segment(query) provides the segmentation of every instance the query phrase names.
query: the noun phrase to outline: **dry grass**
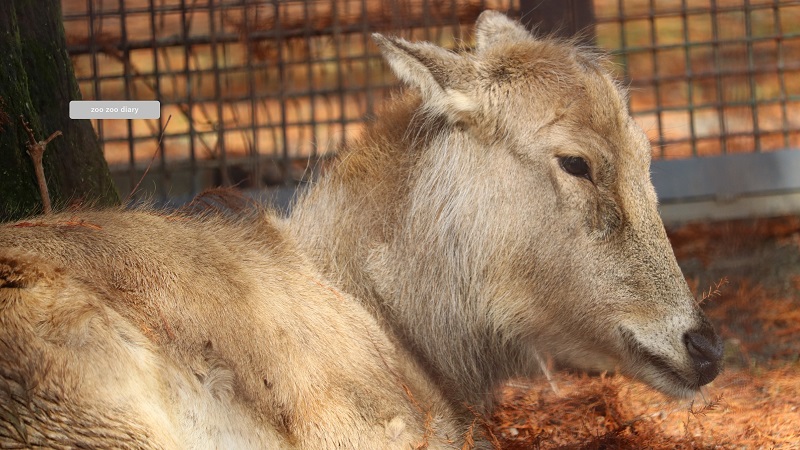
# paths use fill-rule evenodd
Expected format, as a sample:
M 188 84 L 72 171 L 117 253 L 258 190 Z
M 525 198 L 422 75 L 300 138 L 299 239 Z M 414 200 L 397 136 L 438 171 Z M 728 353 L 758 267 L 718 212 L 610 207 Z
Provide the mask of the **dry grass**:
M 524 388 L 507 386 L 502 392 L 502 404 L 495 413 L 492 431 L 500 440 L 500 449 L 621 449 L 800 448 L 800 428 L 797 424 L 800 417 L 800 376 L 797 365 L 787 365 L 767 370 L 732 369 L 726 371 L 706 389 L 706 399 L 699 399 L 694 402 L 671 400 L 642 385 L 618 376 L 589 377 L 584 375 L 560 375 L 559 385 L 562 392 L 560 396 L 554 394 L 547 383 L 536 383 Z

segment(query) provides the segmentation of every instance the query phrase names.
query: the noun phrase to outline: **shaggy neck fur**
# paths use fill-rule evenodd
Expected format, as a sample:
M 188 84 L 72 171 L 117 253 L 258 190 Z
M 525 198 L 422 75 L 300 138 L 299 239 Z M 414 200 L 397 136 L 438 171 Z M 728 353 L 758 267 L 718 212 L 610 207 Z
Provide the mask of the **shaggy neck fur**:
M 339 287 L 361 299 L 396 338 L 410 345 L 417 357 L 457 408 L 463 409 L 465 405 L 484 411 L 491 401 L 491 389 L 499 378 L 512 375 L 515 362 L 525 358 L 515 353 L 508 344 L 511 338 L 492 328 L 488 305 L 504 292 L 495 292 L 490 267 L 494 259 L 502 257 L 483 250 L 505 248 L 477 241 L 476 237 L 491 236 L 493 240 L 503 239 L 502 230 L 482 231 L 484 209 L 497 207 L 493 202 L 477 201 L 481 175 L 482 167 L 497 167 L 484 160 L 492 156 L 465 141 L 474 138 L 456 124 L 450 124 L 421 110 L 419 98 L 414 93 L 408 93 L 366 130 L 365 135 L 350 148 L 344 150 L 331 172 L 298 201 L 291 219 L 301 246 Z M 484 183 L 498 178 L 486 172 Z

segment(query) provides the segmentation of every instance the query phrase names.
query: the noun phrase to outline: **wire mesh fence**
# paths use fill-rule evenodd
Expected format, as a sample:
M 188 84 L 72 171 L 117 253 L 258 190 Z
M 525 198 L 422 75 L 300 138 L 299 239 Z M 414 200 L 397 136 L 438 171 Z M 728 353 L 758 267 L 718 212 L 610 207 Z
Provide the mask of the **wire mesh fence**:
M 147 175 L 144 192 L 159 198 L 195 193 L 211 184 L 258 188 L 304 178 L 319 159 L 328 157 L 344 139 L 357 133 L 365 117 L 375 112 L 375 106 L 396 83 L 383 64 L 369 36 L 373 32 L 389 32 L 413 39 L 432 40 L 452 46 L 469 31 L 468 27 L 485 7 L 515 12 L 511 2 L 471 2 L 412 0 L 384 2 L 365 0 L 313 1 L 191 0 L 63 0 L 63 8 L 68 44 L 84 99 L 107 100 L 161 100 L 161 120 L 101 121 L 94 122 L 119 189 L 125 195 L 140 179 L 163 138 L 156 159 Z
M 160 120 L 107 120 L 94 123 L 120 191 L 124 196 L 144 176 L 142 194 L 162 198 L 193 194 L 211 185 L 230 185 L 254 189 L 308 178 L 317 162 L 331 156 L 342 140 L 353 136 L 397 82 L 383 64 L 369 36 L 373 32 L 391 33 L 453 47 L 469 38 L 475 17 L 484 9 L 496 9 L 520 18 L 533 12 L 520 10 L 519 1 L 371 0 L 61 0 L 69 48 L 84 99 L 104 100 L 159 100 L 163 106 Z M 620 77 L 632 87 L 631 110 L 654 142 L 654 156 L 668 158 L 800 147 L 800 1 L 761 0 L 594 0 L 596 42 L 616 57 Z
M 800 6 L 799 1 L 759 0 L 595 0 L 598 45 L 613 51 L 617 56 L 623 76 L 628 80 L 632 89 L 631 106 L 635 116 L 647 131 L 653 143 L 656 157 L 673 158 L 743 152 L 767 151 L 800 146 Z

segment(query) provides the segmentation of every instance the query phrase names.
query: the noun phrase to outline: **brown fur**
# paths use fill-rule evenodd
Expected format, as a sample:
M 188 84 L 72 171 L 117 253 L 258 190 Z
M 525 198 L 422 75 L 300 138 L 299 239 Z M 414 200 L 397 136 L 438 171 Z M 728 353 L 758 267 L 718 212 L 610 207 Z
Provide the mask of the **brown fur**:
M 593 370 L 619 369 L 673 395 L 692 394 L 701 385 L 683 336 L 694 329 L 716 339 L 684 283 L 661 225 L 649 176 L 649 146 L 625 110 L 625 99 L 597 57 L 574 47 L 531 37 L 520 25 L 489 11 L 478 20 L 476 51 L 457 55 L 429 44 L 375 37 L 396 74 L 415 88 L 396 100 L 360 140 L 343 151 L 335 168 L 299 201 L 287 221 L 266 212 L 232 221 L 216 215 L 162 214 L 145 211 L 110 211 L 61 214 L 0 226 L 0 444 L 61 447 L 200 448 L 462 448 L 476 412 L 490 409 L 493 388 L 508 377 L 534 375 L 544 355 L 560 365 Z M 570 175 L 559 167 L 559 156 L 581 156 L 592 166 L 591 181 Z

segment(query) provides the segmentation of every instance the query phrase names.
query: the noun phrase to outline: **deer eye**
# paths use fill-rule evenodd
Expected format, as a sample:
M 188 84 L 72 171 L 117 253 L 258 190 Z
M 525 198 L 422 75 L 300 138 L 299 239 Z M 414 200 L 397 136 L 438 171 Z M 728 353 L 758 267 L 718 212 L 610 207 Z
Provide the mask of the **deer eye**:
M 590 181 L 592 181 L 588 162 L 584 158 L 573 156 L 566 156 L 562 157 L 559 157 L 559 163 L 562 169 L 569 174 L 578 177 L 585 178 Z

